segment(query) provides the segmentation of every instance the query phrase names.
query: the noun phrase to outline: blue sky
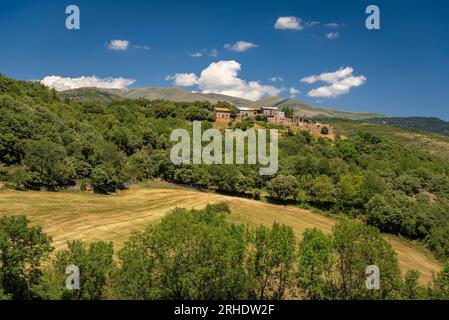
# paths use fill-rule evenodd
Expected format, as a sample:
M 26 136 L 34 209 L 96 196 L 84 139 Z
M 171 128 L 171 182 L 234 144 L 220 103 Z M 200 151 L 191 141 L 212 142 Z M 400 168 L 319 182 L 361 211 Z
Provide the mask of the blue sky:
M 413 115 L 436 116 L 449 120 L 449 5 L 446 0 L 422 1 L 366 1 L 362 0 L 316 1 L 131 1 L 74 1 L 17 1 L 0 1 L 0 72 L 15 79 L 40 80 L 50 76 L 55 85 L 74 86 L 97 83 L 104 85 L 124 86 L 131 83 L 130 87 L 186 85 L 186 90 L 195 91 L 234 93 L 253 99 L 265 94 L 277 94 L 283 97 L 294 96 L 311 104 L 357 111 L 373 111 L 393 115 Z M 366 30 L 365 25 L 365 8 L 372 3 L 378 5 L 381 11 L 381 30 Z M 68 31 L 65 27 L 65 8 L 71 4 L 78 5 L 81 12 L 81 29 Z M 295 17 L 288 20 L 277 21 L 281 17 Z M 66 79 L 83 77 L 96 76 L 96 78 Z M 276 76 L 283 81 L 272 81 Z

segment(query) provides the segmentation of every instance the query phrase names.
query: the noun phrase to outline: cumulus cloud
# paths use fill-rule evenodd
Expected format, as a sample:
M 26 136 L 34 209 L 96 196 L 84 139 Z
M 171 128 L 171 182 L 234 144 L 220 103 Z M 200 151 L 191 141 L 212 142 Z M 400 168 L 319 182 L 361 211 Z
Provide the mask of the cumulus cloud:
M 319 75 L 313 75 L 302 79 L 301 82 L 309 84 L 313 84 L 317 82 L 322 82 L 326 83 L 326 85 L 312 90 L 308 92 L 308 96 L 313 97 L 319 97 L 334 98 L 340 95 L 348 93 L 352 87 L 358 87 L 362 85 L 367 81 L 366 77 L 362 75 L 358 76 L 353 76 L 354 69 L 351 67 L 345 67 L 338 70 L 334 72 L 323 73 Z
M 172 76 L 167 76 L 165 80 L 172 80 L 174 85 L 190 87 L 195 85 L 203 93 L 215 93 L 239 97 L 251 100 L 257 100 L 267 95 L 273 96 L 281 93 L 284 89 L 262 84 L 257 81 L 247 81 L 239 78 L 238 74 L 241 69 L 241 64 L 232 60 L 230 61 L 220 61 L 212 63 L 201 72 L 200 76 L 198 76 L 193 73 L 178 73 Z
M 74 78 L 66 77 L 62 77 L 53 75 L 44 77 L 40 82 L 45 85 L 58 91 L 61 91 L 85 87 L 92 87 L 114 89 L 122 89 L 127 87 L 134 83 L 136 80 L 132 79 L 128 79 L 120 77 L 118 78 L 109 77 L 105 78 L 99 78 L 95 76 L 85 76 Z
M 174 85 L 179 86 L 183 86 L 187 87 L 196 85 L 198 84 L 198 80 L 197 76 L 193 73 L 176 73 L 175 75 L 166 77 L 165 80 L 172 80 Z
M 108 47 L 110 50 L 119 51 L 125 51 L 129 49 L 130 41 L 126 40 L 112 40 L 108 43 Z
M 328 33 L 324 36 L 327 36 L 325 37 L 331 40 L 339 38 L 339 32 L 332 32 Z
M 284 30 L 301 30 L 305 28 L 301 25 L 301 20 L 302 19 L 294 16 L 284 16 L 278 18 L 275 24 L 275 29 Z
M 250 42 L 244 41 L 237 41 L 236 43 L 232 44 L 226 44 L 225 43 L 224 48 L 231 51 L 242 52 L 243 52 L 249 49 L 258 47 L 259 46 L 255 44 Z
M 290 96 L 291 99 L 295 98 L 297 95 L 298 93 L 299 95 L 300 91 L 293 87 L 292 86 L 289 90 Z

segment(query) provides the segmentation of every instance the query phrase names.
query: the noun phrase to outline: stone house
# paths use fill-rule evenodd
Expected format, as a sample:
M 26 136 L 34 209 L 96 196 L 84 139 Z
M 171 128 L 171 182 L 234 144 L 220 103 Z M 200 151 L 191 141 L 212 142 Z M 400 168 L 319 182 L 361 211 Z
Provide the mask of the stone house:
M 216 107 L 215 109 L 214 107 L 215 119 L 218 122 L 226 122 L 230 121 L 231 117 L 231 113 L 230 109 L 226 108 L 222 108 Z

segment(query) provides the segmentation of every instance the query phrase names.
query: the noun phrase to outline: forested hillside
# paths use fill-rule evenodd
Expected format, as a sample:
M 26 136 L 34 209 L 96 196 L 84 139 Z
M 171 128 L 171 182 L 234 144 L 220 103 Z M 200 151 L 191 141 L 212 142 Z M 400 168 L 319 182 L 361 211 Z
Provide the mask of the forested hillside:
M 211 127 L 214 119 L 211 102 L 184 102 L 137 100 L 122 100 L 109 103 L 68 101 L 59 97 L 56 92 L 48 89 L 37 83 L 20 82 L 0 77 L 0 179 L 19 189 L 43 189 L 55 191 L 70 187 L 93 188 L 96 192 L 112 193 L 131 182 L 157 178 L 185 185 L 211 189 L 235 195 L 258 198 L 267 197 L 273 201 L 285 202 L 358 218 L 380 230 L 422 242 L 442 260 L 449 258 L 449 162 L 394 139 L 360 130 L 352 130 L 347 138 L 319 139 L 307 133 L 281 128 L 282 135 L 279 146 L 280 166 L 278 174 L 273 177 L 261 177 L 257 166 L 244 165 L 176 166 L 169 160 L 170 134 L 174 128 L 191 128 L 191 120 L 203 120 L 203 128 Z M 254 124 L 246 120 L 236 126 L 246 129 Z M 259 126 L 270 127 L 268 123 L 258 122 Z
M 378 124 L 386 124 L 393 125 L 405 128 L 436 133 L 438 134 L 449 135 L 449 122 L 440 119 L 435 117 L 392 117 L 388 118 L 377 118 L 367 119 L 366 122 Z

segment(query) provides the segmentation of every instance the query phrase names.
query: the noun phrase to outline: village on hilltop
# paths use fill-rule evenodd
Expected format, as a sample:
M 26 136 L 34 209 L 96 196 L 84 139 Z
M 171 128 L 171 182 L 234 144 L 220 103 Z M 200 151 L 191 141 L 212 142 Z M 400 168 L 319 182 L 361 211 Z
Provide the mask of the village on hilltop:
M 298 127 L 299 129 L 307 131 L 315 135 L 332 136 L 334 135 L 334 130 L 332 126 L 326 124 L 322 124 L 316 121 L 309 119 L 307 119 L 301 111 L 295 111 L 292 118 L 286 117 L 285 112 L 281 111 L 276 107 L 262 107 L 258 108 L 238 107 L 238 112 L 237 117 L 240 119 L 251 118 L 255 118 L 258 116 L 266 117 L 267 122 L 282 125 L 294 127 Z M 216 122 L 227 122 L 231 121 L 231 111 L 229 108 L 221 107 L 216 107 L 214 110 Z

